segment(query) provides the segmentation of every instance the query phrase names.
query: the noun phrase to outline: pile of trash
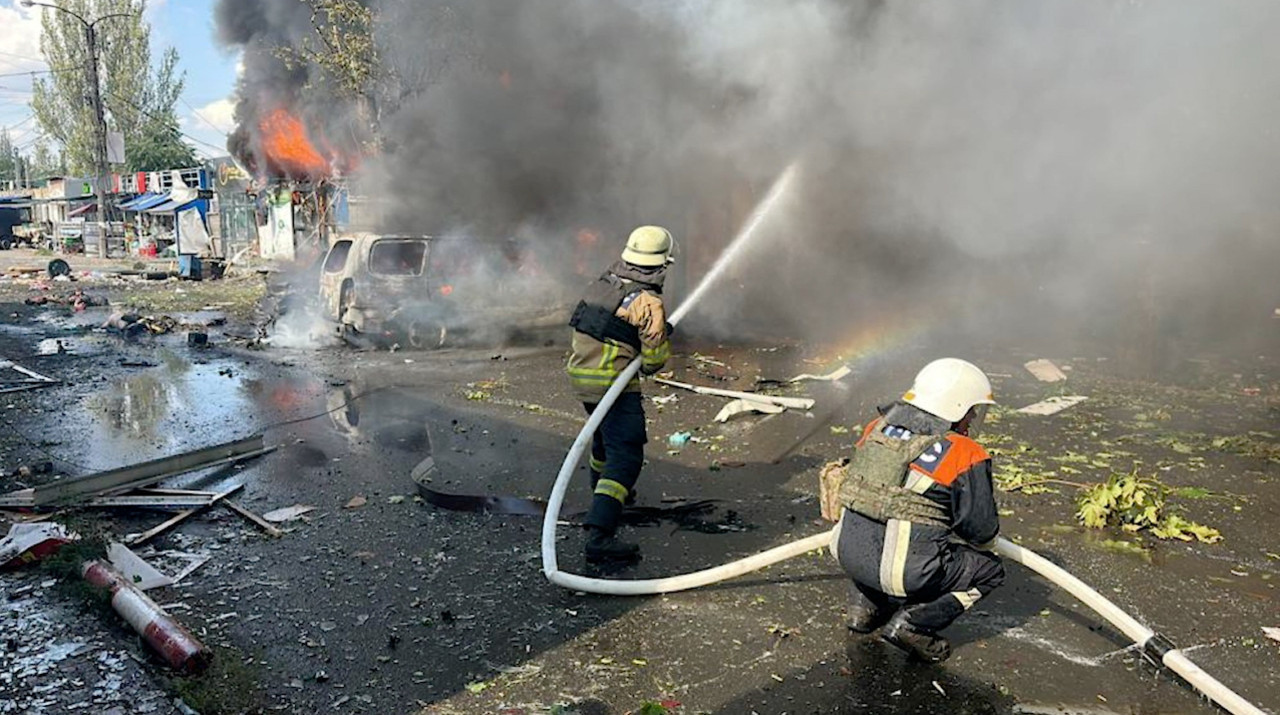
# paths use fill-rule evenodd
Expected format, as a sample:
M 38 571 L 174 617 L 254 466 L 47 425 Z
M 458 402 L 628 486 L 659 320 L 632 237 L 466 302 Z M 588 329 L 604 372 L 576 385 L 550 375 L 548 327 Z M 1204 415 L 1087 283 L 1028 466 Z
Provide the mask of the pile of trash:
M 77 312 L 83 311 L 90 307 L 101 307 L 109 305 L 109 301 L 105 297 L 86 294 L 83 290 L 77 289 L 68 296 L 44 295 L 29 297 L 23 301 L 25 305 L 34 306 L 65 305 Z

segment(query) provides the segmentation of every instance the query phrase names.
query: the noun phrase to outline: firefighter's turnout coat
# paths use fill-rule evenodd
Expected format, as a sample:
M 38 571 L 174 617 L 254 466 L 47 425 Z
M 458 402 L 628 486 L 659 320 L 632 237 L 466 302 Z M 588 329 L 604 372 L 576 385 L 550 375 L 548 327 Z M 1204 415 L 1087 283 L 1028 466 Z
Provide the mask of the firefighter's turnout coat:
M 662 369 L 670 355 L 670 348 L 665 309 L 661 296 L 662 271 L 646 270 L 618 261 L 592 285 L 574 313 L 571 355 L 566 369 L 576 396 L 586 403 L 596 403 L 603 397 L 614 380 L 638 354 L 641 358 L 641 373 L 651 375 Z M 626 387 L 626 392 L 637 392 L 640 388 L 638 379 L 633 379 Z

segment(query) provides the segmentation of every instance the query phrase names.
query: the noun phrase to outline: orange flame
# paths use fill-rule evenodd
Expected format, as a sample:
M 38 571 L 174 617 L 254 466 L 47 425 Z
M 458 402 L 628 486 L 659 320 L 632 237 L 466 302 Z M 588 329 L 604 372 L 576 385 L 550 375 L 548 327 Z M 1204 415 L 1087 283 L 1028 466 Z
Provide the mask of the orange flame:
M 317 150 L 308 137 L 306 129 L 301 120 L 289 113 L 286 109 L 281 108 L 273 111 L 260 122 L 262 145 L 271 164 L 286 174 L 297 176 L 316 176 L 330 174 L 330 162 Z

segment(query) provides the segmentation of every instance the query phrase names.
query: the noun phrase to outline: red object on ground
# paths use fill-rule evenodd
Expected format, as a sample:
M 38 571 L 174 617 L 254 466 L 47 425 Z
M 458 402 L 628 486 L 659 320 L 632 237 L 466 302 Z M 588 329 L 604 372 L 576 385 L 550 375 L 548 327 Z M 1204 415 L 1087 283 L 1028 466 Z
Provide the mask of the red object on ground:
M 188 673 L 194 673 L 203 670 L 209 663 L 210 655 L 206 648 L 186 629 L 140 590 L 129 583 L 125 577 L 102 561 L 89 561 L 84 564 L 82 573 L 87 582 L 111 591 L 111 605 L 166 661 L 173 668 Z

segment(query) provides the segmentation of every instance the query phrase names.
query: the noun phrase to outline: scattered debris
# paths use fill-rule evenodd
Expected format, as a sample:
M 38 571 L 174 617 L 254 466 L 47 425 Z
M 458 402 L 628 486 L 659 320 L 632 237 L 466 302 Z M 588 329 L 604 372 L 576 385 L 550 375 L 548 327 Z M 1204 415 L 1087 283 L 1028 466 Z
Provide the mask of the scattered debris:
M 721 361 L 698 353 L 695 353 L 690 357 L 697 362 L 717 366 L 717 367 L 728 368 L 729 366 L 725 363 Z
M 662 378 L 654 378 L 656 382 L 673 387 L 689 390 L 699 394 L 718 396 L 777 405 L 788 408 L 809 410 L 814 406 L 815 400 L 808 398 L 797 398 L 773 396 L 757 393 L 752 393 L 711 388 L 684 383 Z
M 125 538 L 124 543 L 131 546 L 143 543 L 165 532 L 206 508 L 231 496 L 245 487 L 242 483 L 227 491 L 217 494 L 206 504 L 182 511 L 148 531 L 138 534 L 132 534 Z
M 1060 368 L 1048 359 L 1040 359 L 1026 362 L 1024 367 L 1038 379 L 1043 382 L 1047 382 L 1051 383 L 1066 380 L 1067 376 Z
M 659 406 L 663 406 L 678 401 L 678 395 L 673 393 L 668 395 L 658 396 L 651 396 L 650 400 Z
M 263 435 L 258 435 L 185 453 L 76 478 L 63 480 L 7 495 L 0 499 L 1 506 L 36 506 L 83 501 L 92 496 L 102 496 L 121 493 L 159 482 L 167 478 L 192 471 L 246 460 L 274 451 L 275 447 L 263 447 Z M 29 496 L 26 504 L 14 501 L 23 492 Z
M 1262 630 L 1265 636 L 1273 641 L 1280 642 L 1280 628 L 1274 627 L 1262 627 Z
M 298 505 L 272 510 L 261 515 L 265 521 L 273 523 L 282 523 L 292 521 L 300 518 L 304 515 L 318 508 L 313 506 Z
M 64 545 L 79 538 L 73 533 L 69 532 L 59 523 L 39 523 L 13 524 L 5 538 L 0 539 L 0 568 L 9 568 L 21 566 L 41 559 L 55 552 Z
M 419 483 L 418 491 L 426 503 L 448 510 L 481 513 L 491 513 L 530 516 L 542 516 L 546 510 L 546 502 L 537 499 L 507 496 L 450 494 L 438 491 Z
M 192 634 L 117 571 L 101 561 L 85 562 L 81 575 L 90 583 L 111 592 L 111 605 L 166 661 L 172 667 L 182 672 L 191 673 L 202 671 L 208 664 L 211 655 Z
M 156 569 L 122 543 L 114 542 L 109 545 L 107 553 L 108 561 L 137 588 L 144 591 L 157 587 L 172 585 L 174 580 Z
M 717 422 L 727 422 L 731 417 L 745 413 L 778 414 L 784 412 L 786 408 L 780 405 L 744 400 L 732 400 L 722 408 L 713 419 Z
M 353 509 L 362 507 L 367 504 L 367 498 L 362 495 L 355 495 L 343 507 L 347 509 Z
M 1018 413 L 1044 416 L 1053 415 L 1088 399 L 1086 396 L 1076 395 L 1069 396 L 1055 396 L 1016 410 Z
M 4 473 L 3 476 L 14 478 L 25 478 L 39 474 L 49 474 L 53 472 L 53 463 L 49 461 L 28 465 L 21 465 L 14 469 Z
M 817 381 L 832 382 L 841 380 L 853 372 L 847 365 L 843 365 L 831 372 L 824 375 L 817 375 L 806 373 L 790 378 L 788 382 L 793 383 L 807 381 Z
M 676 432 L 668 436 L 668 445 L 674 448 L 681 448 L 688 444 L 692 438 L 692 433 L 688 432 Z
M 237 503 L 229 500 L 222 501 L 223 506 L 251 522 L 269 536 L 276 538 L 282 537 L 285 533 L 265 520 L 260 516 Z
M 0 378 L 0 394 L 17 392 L 48 387 L 59 383 L 58 380 L 33 371 L 4 358 L 0 357 L 0 370 L 8 369 L 25 376 L 25 379 L 6 379 Z

